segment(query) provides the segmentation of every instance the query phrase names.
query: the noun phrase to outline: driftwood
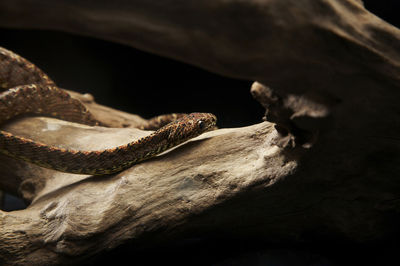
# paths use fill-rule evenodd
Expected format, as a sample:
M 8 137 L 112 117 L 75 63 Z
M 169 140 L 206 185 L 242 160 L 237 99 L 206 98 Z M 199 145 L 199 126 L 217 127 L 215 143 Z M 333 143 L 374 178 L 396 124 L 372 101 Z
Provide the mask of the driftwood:
M 105 249 L 113 248 L 127 240 L 144 238 L 149 241 L 148 237 L 142 237 L 150 232 L 164 231 L 154 238 L 166 238 L 172 232 L 178 233 L 195 226 L 188 220 L 211 209 L 249 189 L 258 190 L 267 187 L 293 171 L 297 164 L 294 159 L 287 159 L 282 153 L 282 149 L 273 144 L 277 134 L 272 124 L 265 122 L 251 127 L 232 129 L 222 129 L 204 134 L 190 142 L 152 160 L 144 162 L 116 175 L 101 177 L 92 177 L 67 174 L 41 168 L 5 157 L 1 157 L 2 181 L 1 186 L 12 192 L 18 191 L 26 200 L 32 202 L 26 210 L 1 214 L 1 255 L 6 262 L 22 262 L 43 264 L 49 261 L 56 263 L 65 262 L 65 255 L 88 257 Z M 77 149 L 100 149 L 122 144 L 130 139 L 142 136 L 147 133 L 136 129 L 106 128 L 93 128 L 69 123 L 49 118 L 27 118 L 8 124 L 3 129 L 19 135 L 32 137 L 32 132 L 36 132 L 35 139 L 51 144 L 60 144 Z M 240 208 L 247 208 L 241 204 L 216 214 L 200 215 L 208 227 L 219 215 L 222 223 L 230 223 L 227 216 L 237 220 L 241 215 Z M 29 242 L 16 231 L 29 235 Z M 241 139 L 240 146 L 235 142 L 237 138 Z M 200 226 L 199 230 L 206 230 Z
M 96 6 L 80 5 L 66 1 L 41 1 L 40 5 L 26 5 L 25 1 L 8 0 L 0 2 L 0 26 L 50 28 L 90 35 L 120 42 L 197 65 L 220 74 L 259 81 L 253 84 L 252 93 L 267 109 L 266 119 L 270 121 L 243 128 L 222 129 L 207 133 L 167 153 L 113 176 L 97 177 L 70 175 L 43 169 L 4 157 L 0 161 L 0 189 L 22 195 L 30 204 L 27 209 L 8 213 L 0 212 L 0 263 L 53 264 L 79 261 L 128 241 L 140 244 L 166 241 L 195 232 L 221 232 L 237 236 L 259 236 L 271 241 L 303 241 L 330 238 L 366 243 L 384 240 L 398 233 L 400 184 L 400 124 L 399 85 L 400 77 L 400 31 L 364 9 L 361 2 L 354 0 L 204 1 L 195 3 L 191 1 L 129 1 L 120 6 L 112 2 L 97 1 Z M 146 133 L 132 128 L 90 128 L 47 118 L 24 118 L 1 127 L 13 133 L 68 147 L 94 149 L 123 143 Z M 134 126 L 140 124 L 140 118 L 110 110 L 108 118 L 88 98 L 87 103 L 98 117 L 115 126 Z

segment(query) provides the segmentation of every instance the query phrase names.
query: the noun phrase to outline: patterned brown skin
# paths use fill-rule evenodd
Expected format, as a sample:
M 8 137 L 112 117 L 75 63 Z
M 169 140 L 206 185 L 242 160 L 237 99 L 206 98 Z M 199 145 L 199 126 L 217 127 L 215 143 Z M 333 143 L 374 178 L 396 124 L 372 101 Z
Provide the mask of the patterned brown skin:
M 214 115 L 206 113 L 191 113 L 182 118 L 170 123 L 151 134 L 147 136 L 123 145 L 110 149 L 95 151 L 70 150 L 48 145 L 18 136 L 0 130 L 0 153 L 19 159 L 33 163 L 43 167 L 69 173 L 79 174 L 100 175 L 116 173 L 129 167 L 136 163 L 150 158 L 190 139 L 210 130 L 215 126 L 216 118 Z
M 140 127 L 140 129 L 147 130 L 156 130 L 166 125 L 171 122 L 182 118 L 188 114 L 182 113 L 173 113 L 171 114 L 167 114 L 154 117 L 148 120 L 146 124 Z
M 152 129 L 162 126 L 158 130 L 147 136 L 123 145 L 110 149 L 94 151 L 71 150 L 48 145 L 29 139 L 14 135 L 8 132 L 0 130 L 0 153 L 47 168 L 70 173 L 96 175 L 112 174 L 123 170 L 141 161 L 148 159 L 190 139 L 215 128 L 216 118 L 213 114 L 205 113 L 193 113 L 188 115 L 182 114 L 165 115 L 150 119 L 148 125 L 144 126 L 145 129 Z M 26 114 L 33 114 L 49 116 L 69 121 L 94 126 L 100 124 L 79 100 L 71 98 L 69 94 L 56 86 L 46 74 L 27 60 L 5 49 L 0 47 L 0 89 L 9 89 L 0 94 L 0 124 L 16 116 Z
M 20 85 L 36 84 L 47 85 L 55 85 L 53 81 L 41 70 L 33 64 L 24 58 L 4 48 L 0 47 L 0 91 L 14 87 Z
M 70 97 L 70 96 L 67 92 L 52 85 L 40 85 L 32 84 L 19 86 L 9 89 L 0 94 L 0 124 L 10 119 L 19 115 L 30 114 L 34 114 L 55 117 L 64 120 L 89 125 L 94 126 L 99 124 L 99 123 L 79 100 Z

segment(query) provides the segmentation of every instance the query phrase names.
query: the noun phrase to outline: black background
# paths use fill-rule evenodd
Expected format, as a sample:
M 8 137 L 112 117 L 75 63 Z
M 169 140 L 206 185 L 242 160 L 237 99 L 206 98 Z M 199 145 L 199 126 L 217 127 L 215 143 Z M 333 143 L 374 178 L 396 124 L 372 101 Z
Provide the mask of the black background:
M 252 81 L 230 79 L 169 59 L 137 50 L 131 47 L 92 38 L 51 31 L 4 29 L 0 28 L 0 45 L 21 55 L 39 66 L 61 87 L 84 93 L 88 92 L 94 95 L 97 102 L 115 108 L 140 115 L 147 118 L 163 113 L 178 112 L 191 112 L 195 111 L 215 113 L 219 119 L 219 127 L 227 127 L 244 126 L 260 122 L 264 111 L 252 98 L 249 92 Z M 189 239 L 153 249 L 138 249 L 133 255 L 131 244 L 104 254 L 100 259 L 92 262 L 94 264 L 101 262 L 121 265 L 166 263 L 185 264 L 252 265 L 263 265 L 271 261 L 275 265 L 353 265 L 357 264 L 388 265 L 390 260 L 396 257 L 397 247 L 391 243 L 379 244 L 371 246 L 337 246 L 333 243 L 320 243 L 316 246 L 310 245 L 278 246 L 269 244 L 259 240 L 238 240 L 226 241 L 226 236 L 213 236 Z M 366 8 L 395 26 L 400 27 L 400 0 L 364 1 Z M 7 210 L 23 207 L 8 198 Z
M 126 46 L 102 40 L 59 32 L 49 31 L 15 30 L 1 29 L 1 46 L 13 51 L 21 55 L 37 65 L 51 77 L 60 87 L 84 93 L 88 92 L 93 95 L 98 103 L 128 112 L 138 114 L 146 118 L 166 113 L 179 112 L 210 112 L 216 114 L 219 119 L 219 127 L 227 127 L 249 125 L 260 121 L 263 114 L 263 108 L 255 103 L 249 92 L 252 82 L 225 78 L 196 67 L 192 66 L 170 59 L 151 54 Z

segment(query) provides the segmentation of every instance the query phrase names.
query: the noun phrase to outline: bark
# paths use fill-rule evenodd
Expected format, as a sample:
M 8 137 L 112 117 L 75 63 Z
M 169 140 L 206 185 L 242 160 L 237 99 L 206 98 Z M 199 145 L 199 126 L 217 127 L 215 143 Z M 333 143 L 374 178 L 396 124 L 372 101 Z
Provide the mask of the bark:
M 54 264 L 80 260 L 128 241 L 140 244 L 165 241 L 196 232 L 222 232 L 237 236 L 260 236 L 271 241 L 302 241 L 331 238 L 367 243 L 398 236 L 400 182 L 400 108 L 398 104 L 400 72 L 400 31 L 367 11 L 358 0 L 330 0 L 176 1 L 96 1 L 95 5 L 85 1 L 39 1 L 7 0 L 0 3 L 0 25 L 11 27 L 28 27 L 64 30 L 120 42 L 197 65 L 220 74 L 259 81 L 252 86 L 252 93 L 268 110 L 265 118 L 270 121 L 243 128 L 223 129 L 207 133 L 172 151 L 113 176 L 99 178 L 64 174 L 42 169 L 2 156 L 0 188 L 19 193 L 32 204 L 25 210 L 0 214 L 0 262 Z M 115 145 L 144 133 L 132 128 L 90 128 L 46 118 L 27 118 L 2 126 L 13 133 L 34 137 L 47 143 L 92 149 Z M 127 126 L 136 124 L 124 115 Z M 103 113 L 97 117 L 107 120 Z

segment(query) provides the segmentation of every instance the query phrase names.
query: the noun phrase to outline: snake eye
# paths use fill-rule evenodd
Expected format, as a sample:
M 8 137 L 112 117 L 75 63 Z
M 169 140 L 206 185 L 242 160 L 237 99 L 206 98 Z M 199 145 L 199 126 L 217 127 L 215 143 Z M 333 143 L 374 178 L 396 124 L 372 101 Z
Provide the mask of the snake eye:
M 198 125 L 200 129 L 204 129 L 205 125 L 204 121 L 200 120 L 199 122 L 198 120 Z

